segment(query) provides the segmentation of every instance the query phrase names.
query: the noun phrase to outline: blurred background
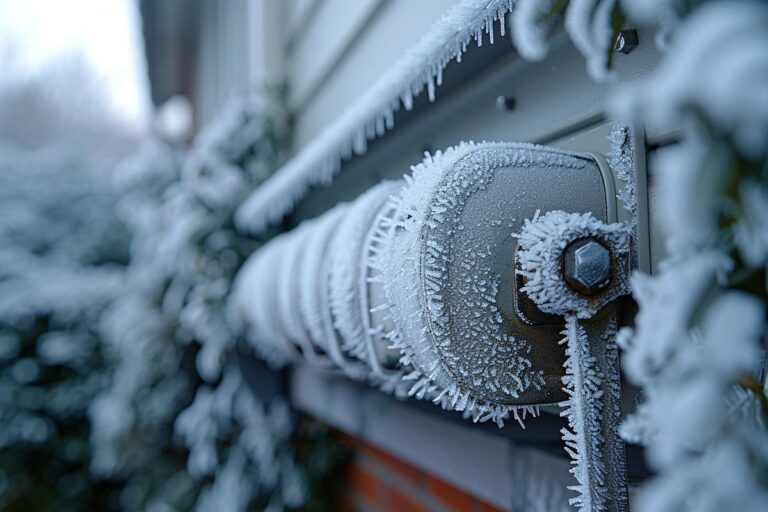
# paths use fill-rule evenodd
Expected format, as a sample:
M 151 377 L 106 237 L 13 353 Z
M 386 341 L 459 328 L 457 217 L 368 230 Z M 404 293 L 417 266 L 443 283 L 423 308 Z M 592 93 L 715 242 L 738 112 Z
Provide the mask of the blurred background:
M 375 500 L 385 484 L 392 489 L 392 507 L 400 508 L 405 490 L 429 497 L 426 474 L 361 440 L 348 437 L 288 406 L 286 374 L 272 371 L 249 354 L 226 319 L 225 304 L 231 281 L 245 258 L 263 242 L 236 232 L 231 216 L 244 197 L 288 157 L 291 148 L 306 145 L 356 96 L 372 84 L 454 1 L 396 2 L 373 1 L 169 0 L 0 0 L 0 423 L 0 511 L 329 509 L 352 508 L 349 492 Z M 351 197 L 380 175 L 374 173 L 343 193 Z M 431 485 L 474 499 L 434 476 Z M 425 143 L 416 140 L 407 157 L 417 160 Z M 360 465 L 349 466 L 353 451 L 360 454 Z M 371 492 L 371 467 L 377 475 Z M 387 36 L 398 25 L 398 38 Z
M 626 382 L 624 413 L 638 410 L 629 436 L 652 451 L 627 443 L 629 487 L 650 489 L 637 510 L 764 510 L 768 464 L 765 365 L 750 373 L 765 342 L 766 264 L 768 260 L 768 98 L 768 35 L 765 2 L 712 0 L 604 1 L 571 24 L 562 20 L 591 1 L 518 2 L 466 2 L 448 30 L 460 33 L 474 8 L 501 5 L 503 22 L 486 23 L 485 45 L 468 44 L 461 64 L 425 62 L 424 77 L 400 77 L 385 92 L 394 96 L 393 130 L 378 135 L 355 131 L 354 151 L 330 147 L 341 168 L 331 187 L 298 183 L 306 197 L 271 197 L 273 204 L 295 206 L 279 223 L 255 237 L 238 229 L 235 213 L 253 191 L 300 150 L 312 147 L 378 80 L 394 67 L 457 0 L 0 0 L 0 511 L 493 510 L 569 510 L 570 463 L 560 436 L 567 419 L 546 412 L 523 428 L 469 423 L 458 414 L 412 398 L 401 401 L 335 373 L 300 363 L 278 371 L 256 358 L 228 304 L 233 281 L 247 258 L 272 237 L 359 195 L 384 179 L 398 179 L 427 153 L 468 140 L 526 141 L 611 156 L 615 120 L 644 123 L 626 142 L 628 165 L 639 180 L 640 269 L 652 276 L 635 284 L 636 304 L 629 299 L 621 325 L 630 325 L 639 307 L 637 341 L 622 348 L 645 401 Z M 729 279 L 688 293 L 699 259 L 712 252 L 729 261 Z M 753 322 L 735 322 L 713 299 L 736 291 L 753 296 Z M 431 80 L 433 72 L 442 78 L 435 101 L 416 94 L 412 109 L 400 109 L 403 91 Z M 692 342 L 710 329 L 710 353 Z M 738 338 L 729 327 L 741 323 L 754 329 Z
M 235 235 L 230 215 L 243 196 L 272 171 L 288 146 L 288 121 L 276 77 L 265 78 L 263 57 L 255 53 L 249 35 L 259 34 L 267 2 L 92 0 L 18 2 L 1 0 L 0 11 L 0 363 L 0 510 L 221 510 L 327 508 L 334 493 L 309 493 L 338 467 L 347 452 L 322 425 L 295 419 L 281 396 L 281 377 L 252 360 L 249 375 L 263 395 L 246 392 L 237 357 L 238 347 L 222 316 L 229 280 L 258 242 Z

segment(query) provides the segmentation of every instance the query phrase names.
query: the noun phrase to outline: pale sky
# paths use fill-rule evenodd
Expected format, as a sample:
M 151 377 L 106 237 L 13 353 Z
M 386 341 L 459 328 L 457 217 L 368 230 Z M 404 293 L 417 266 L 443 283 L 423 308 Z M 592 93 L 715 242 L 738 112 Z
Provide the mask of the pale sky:
M 120 113 L 124 114 L 126 121 L 141 129 L 147 128 L 151 111 L 137 0 L 0 0 L 0 81 L 7 80 L 33 72 L 58 58 L 75 54 L 81 56 L 107 88 L 107 95 Z M 10 45 L 14 48 L 14 59 L 1 52 Z

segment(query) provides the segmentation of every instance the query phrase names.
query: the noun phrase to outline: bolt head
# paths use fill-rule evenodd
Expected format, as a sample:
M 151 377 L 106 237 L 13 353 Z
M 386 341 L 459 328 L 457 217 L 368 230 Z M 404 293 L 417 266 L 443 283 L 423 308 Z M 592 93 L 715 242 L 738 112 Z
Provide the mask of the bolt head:
M 637 31 L 633 29 L 627 29 L 621 31 L 616 39 L 615 46 L 616 51 L 625 54 L 629 54 L 638 46 L 639 42 Z
M 503 95 L 499 95 L 496 99 L 496 108 L 503 112 L 507 112 L 511 111 L 515 109 L 516 102 L 514 97 L 507 96 Z
M 571 243 L 564 251 L 564 273 L 565 281 L 572 290 L 584 295 L 595 295 L 611 281 L 611 255 L 609 249 L 599 241 L 593 238 L 584 238 Z

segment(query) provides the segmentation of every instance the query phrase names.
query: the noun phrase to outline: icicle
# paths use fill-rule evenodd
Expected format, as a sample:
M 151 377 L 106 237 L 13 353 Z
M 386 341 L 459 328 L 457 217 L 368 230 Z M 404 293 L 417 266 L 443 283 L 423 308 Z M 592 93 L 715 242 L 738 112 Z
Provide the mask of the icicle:
M 508 0 L 461 0 L 438 20 L 414 47 L 385 74 L 357 101 L 348 108 L 333 124 L 261 186 L 255 190 L 236 212 L 236 225 L 243 231 L 255 234 L 261 232 L 284 216 L 305 193 L 311 185 L 332 179 L 340 167 L 341 161 L 349 156 L 351 148 L 359 155 L 366 151 L 366 139 L 381 135 L 378 131 L 366 133 L 373 120 L 382 115 L 386 118 L 386 129 L 391 129 L 394 123 L 393 113 L 400 101 L 408 111 L 413 107 L 413 98 L 426 88 L 430 98 L 434 100 L 435 88 L 442 83 L 442 70 L 452 59 L 460 62 L 470 40 L 477 39 L 478 44 L 482 44 L 482 31 L 487 30 L 492 34 L 492 19 L 499 19 L 503 34 L 504 15 L 512 10 L 512 2 Z M 321 169 L 320 162 L 333 162 L 327 169 Z

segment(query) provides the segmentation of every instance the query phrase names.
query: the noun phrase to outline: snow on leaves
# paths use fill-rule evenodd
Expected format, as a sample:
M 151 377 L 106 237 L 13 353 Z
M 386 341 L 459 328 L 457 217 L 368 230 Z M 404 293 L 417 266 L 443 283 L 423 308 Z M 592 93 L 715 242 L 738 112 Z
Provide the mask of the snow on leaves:
M 768 507 L 768 490 L 759 477 L 767 469 L 765 411 L 757 396 L 765 394 L 763 377 L 756 371 L 765 341 L 765 290 L 756 283 L 754 268 L 764 268 L 768 254 L 765 249 L 765 177 L 768 70 L 768 7 L 761 1 L 688 3 L 663 0 L 654 2 L 625 2 L 628 13 L 639 21 L 652 22 L 668 42 L 661 64 L 648 79 L 623 90 L 614 101 L 616 112 L 642 121 L 657 130 L 679 129 L 682 142 L 661 152 L 655 164 L 669 254 L 654 276 L 635 276 L 631 285 L 640 309 L 633 329 L 624 329 L 619 338 L 624 350 L 623 365 L 629 379 L 643 389 L 644 400 L 620 430 L 627 440 L 645 444 L 650 465 L 658 474 L 639 492 L 638 507 L 641 511 L 674 510 L 761 510 Z
M 124 507 L 131 509 L 156 508 L 244 510 L 266 492 L 274 506 L 298 506 L 303 499 L 303 482 L 292 461 L 288 443 L 291 427 L 284 405 L 263 405 L 243 383 L 235 360 L 235 344 L 243 322 L 227 308 L 234 274 L 257 243 L 235 232 L 231 216 L 249 189 L 262 180 L 275 162 L 285 135 L 285 120 L 260 100 L 248 97 L 227 105 L 219 121 L 202 132 L 188 153 L 158 141 L 149 141 L 135 157 L 118 170 L 116 182 L 122 196 L 117 208 L 132 232 L 131 259 L 124 288 L 101 320 L 106 345 L 114 352 L 116 367 L 108 387 L 91 403 L 93 468 L 98 475 L 128 479 Z M 174 430 L 189 450 L 185 468 L 184 452 L 169 436 Z M 151 464 L 154 476 L 147 475 L 146 466 Z M 211 479 L 211 484 L 201 484 L 201 478 Z M 272 412 L 284 419 L 273 421 Z

